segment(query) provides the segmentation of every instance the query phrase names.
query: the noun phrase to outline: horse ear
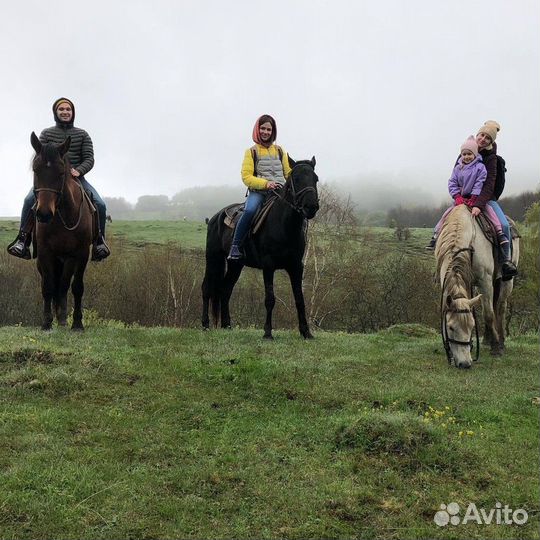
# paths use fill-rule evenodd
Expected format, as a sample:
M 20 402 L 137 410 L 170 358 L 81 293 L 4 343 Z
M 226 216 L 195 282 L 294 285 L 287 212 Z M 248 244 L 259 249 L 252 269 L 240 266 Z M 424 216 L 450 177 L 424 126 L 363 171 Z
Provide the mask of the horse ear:
M 31 144 L 37 154 L 39 154 L 40 153 L 42 148 L 42 144 L 39 139 L 36 135 L 34 131 L 33 133 L 32 131 L 30 139 L 31 140 Z
M 63 157 L 68 150 L 70 146 L 71 142 L 71 136 L 68 136 L 66 140 L 58 147 L 58 150 L 61 156 Z
M 291 168 L 292 168 L 297 165 L 296 164 L 295 160 L 289 155 L 288 158 L 289 164 Z
M 451 308 L 453 303 L 453 300 L 451 295 L 447 295 L 446 300 L 446 306 L 449 308 Z
M 313 156 L 311 160 L 311 163 L 314 170 L 316 163 L 316 161 L 315 156 Z
M 482 294 L 480 294 L 470 300 L 469 301 L 469 307 L 471 307 L 471 308 L 479 304 L 481 300 Z

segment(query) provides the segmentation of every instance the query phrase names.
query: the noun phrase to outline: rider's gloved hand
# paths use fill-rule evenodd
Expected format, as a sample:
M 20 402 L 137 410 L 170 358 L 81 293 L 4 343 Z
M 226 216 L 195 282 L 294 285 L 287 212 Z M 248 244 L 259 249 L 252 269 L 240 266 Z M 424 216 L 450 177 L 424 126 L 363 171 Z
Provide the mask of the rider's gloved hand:
M 466 203 L 469 207 L 473 207 L 476 201 L 477 197 L 476 195 L 471 195 L 471 197 L 470 198 L 466 200 L 465 205 Z

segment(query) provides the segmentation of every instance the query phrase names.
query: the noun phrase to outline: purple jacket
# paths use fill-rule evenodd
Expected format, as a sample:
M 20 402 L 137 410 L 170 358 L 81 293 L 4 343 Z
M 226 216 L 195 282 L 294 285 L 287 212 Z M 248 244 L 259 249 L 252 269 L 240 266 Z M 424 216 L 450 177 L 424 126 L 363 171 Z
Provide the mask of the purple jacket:
M 472 162 L 466 165 L 462 164 L 462 158 L 460 157 L 457 164 L 454 168 L 451 177 L 448 182 L 449 192 L 453 199 L 458 195 L 465 197 L 473 195 L 479 195 L 487 176 L 487 172 L 481 156 L 479 154 Z

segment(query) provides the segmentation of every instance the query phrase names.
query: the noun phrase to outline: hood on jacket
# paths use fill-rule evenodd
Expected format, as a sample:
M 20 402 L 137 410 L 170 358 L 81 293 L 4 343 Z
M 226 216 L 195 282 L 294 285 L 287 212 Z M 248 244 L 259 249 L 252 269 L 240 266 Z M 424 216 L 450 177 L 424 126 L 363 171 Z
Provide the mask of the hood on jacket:
M 267 114 L 263 114 L 263 115 L 259 117 L 255 123 L 253 130 L 252 136 L 252 140 L 256 143 L 262 146 L 268 147 L 272 145 L 277 137 L 277 127 L 275 119 L 271 116 Z M 260 138 L 260 134 L 259 130 L 260 126 L 266 122 L 270 122 L 272 126 L 272 134 L 269 143 L 263 143 Z

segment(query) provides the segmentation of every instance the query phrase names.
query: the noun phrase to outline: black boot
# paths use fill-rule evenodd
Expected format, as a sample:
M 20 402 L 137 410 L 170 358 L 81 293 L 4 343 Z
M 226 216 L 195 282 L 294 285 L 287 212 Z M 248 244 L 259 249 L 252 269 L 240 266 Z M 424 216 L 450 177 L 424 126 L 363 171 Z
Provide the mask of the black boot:
M 499 234 L 497 237 L 499 242 L 500 258 L 502 262 L 501 264 L 502 276 L 502 281 L 507 281 L 515 277 L 518 273 L 516 265 L 511 261 L 510 248 L 510 243 L 507 237 L 503 234 Z
M 240 250 L 238 245 L 236 244 L 232 244 L 230 250 L 229 254 L 227 258 L 227 259 L 232 260 L 238 260 L 242 258 L 243 258 L 242 252 Z
M 31 259 L 31 255 L 29 247 L 31 240 L 31 234 L 25 232 L 21 230 L 18 235 L 15 241 L 10 244 L 7 248 L 8 253 L 13 256 L 28 260 Z
M 94 243 L 92 247 L 92 254 L 91 261 L 100 261 L 106 258 L 111 254 L 110 249 L 105 242 L 104 238 L 102 234 L 100 234 L 97 239 Z
M 426 250 L 434 250 L 436 245 L 436 237 L 437 236 L 433 235 L 430 240 L 429 244 L 426 246 L 425 247 Z

